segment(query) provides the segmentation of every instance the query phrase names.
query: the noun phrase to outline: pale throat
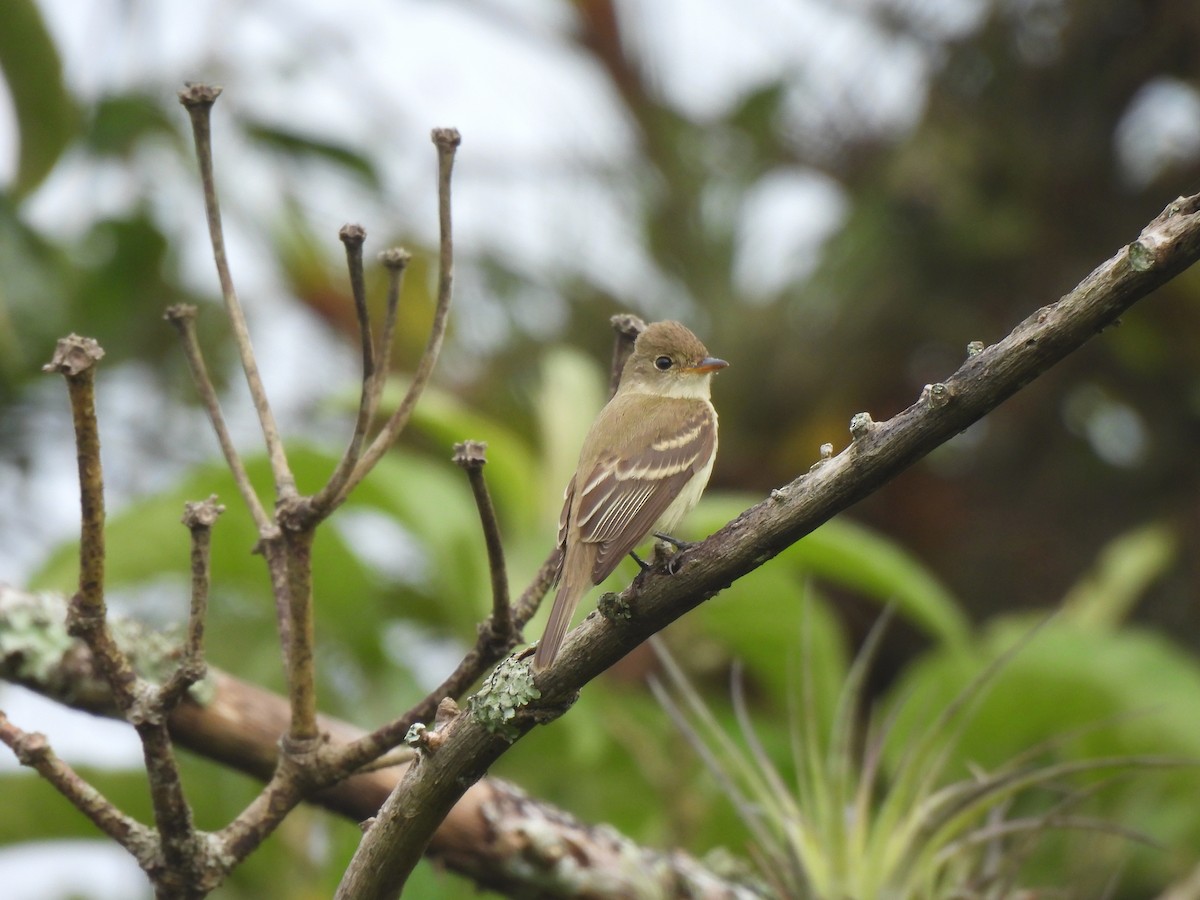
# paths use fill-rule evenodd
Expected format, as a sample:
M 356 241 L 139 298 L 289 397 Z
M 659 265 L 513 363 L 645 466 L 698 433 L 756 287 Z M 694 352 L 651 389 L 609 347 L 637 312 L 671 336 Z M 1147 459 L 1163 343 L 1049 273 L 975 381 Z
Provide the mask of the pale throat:
M 677 399 L 688 399 L 709 400 L 711 392 L 710 387 L 712 373 L 696 374 L 685 373 L 673 376 L 665 376 L 650 383 L 640 381 L 629 384 L 628 393 L 672 398 Z

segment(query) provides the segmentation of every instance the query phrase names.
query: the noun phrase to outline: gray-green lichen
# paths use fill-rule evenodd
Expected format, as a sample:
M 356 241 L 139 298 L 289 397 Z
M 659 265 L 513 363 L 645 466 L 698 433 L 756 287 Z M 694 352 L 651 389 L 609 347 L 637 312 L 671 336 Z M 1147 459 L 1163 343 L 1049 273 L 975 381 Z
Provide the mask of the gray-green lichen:
M 0 673 L 6 678 L 22 683 L 38 684 L 50 681 L 61 665 L 64 656 L 74 643 L 65 628 L 66 605 L 62 598 L 51 595 L 25 594 L 4 586 L 6 600 L 5 614 L 0 623 Z
M 609 621 L 626 620 L 633 618 L 633 611 L 628 602 L 622 595 L 614 592 L 606 592 L 598 599 L 598 610 L 603 617 Z
M 528 663 L 511 656 L 499 664 L 483 684 L 479 691 L 468 700 L 467 708 L 470 714 L 491 733 L 496 734 L 511 742 L 519 737 L 521 730 L 515 722 L 518 711 L 541 696 L 541 692 L 534 686 L 532 672 Z
M 33 594 L 0 583 L 0 678 L 16 682 L 65 703 L 94 711 L 103 711 L 111 701 L 108 687 L 90 664 L 81 642 L 69 635 L 66 626 L 68 600 L 60 595 L 48 593 Z M 178 664 L 180 637 L 177 631 L 161 631 L 126 617 L 110 616 L 109 624 L 117 643 L 128 654 L 136 672 L 150 681 L 165 682 Z M 202 679 L 190 688 L 189 695 L 201 705 L 211 701 L 216 688 L 211 679 Z

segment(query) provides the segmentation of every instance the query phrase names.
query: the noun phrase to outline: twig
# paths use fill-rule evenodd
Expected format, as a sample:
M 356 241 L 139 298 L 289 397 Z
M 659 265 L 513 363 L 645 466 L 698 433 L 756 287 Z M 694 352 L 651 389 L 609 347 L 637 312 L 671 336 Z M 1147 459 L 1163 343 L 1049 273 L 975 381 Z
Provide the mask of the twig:
M 221 289 L 234 338 L 253 403 L 259 419 L 275 481 L 276 493 L 280 499 L 296 496 L 295 480 L 290 470 L 280 436 L 257 365 L 245 316 L 233 282 L 225 247 L 219 203 L 213 172 L 213 155 L 211 137 L 211 109 L 221 92 L 221 88 L 202 84 L 188 84 L 179 94 L 180 101 L 187 110 L 191 120 L 201 179 L 211 244 Z
M 611 317 L 610 322 L 615 332 L 613 352 L 610 374 L 609 395 L 615 394 L 620 382 L 625 364 L 631 354 L 638 335 L 647 328 L 645 322 L 637 316 L 630 314 L 620 314 Z
M 314 517 L 319 518 L 330 511 L 329 502 L 331 498 L 338 496 L 361 456 L 362 448 L 371 424 L 377 400 L 376 384 L 378 380 L 376 348 L 373 343 L 364 281 L 362 248 L 366 233 L 362 226 L 348 224 L 340 230 L 339 237 L 345 246 L 349 276 L 359 330 L 362 365 L 362 378 L 358 410 L 349 443 L 329 480 L 311 500 L 309 506 Z
M 515 626 L 520 630 L 536 614 L 541 602 L 554 584 L 557 579 L 562 560 L 561 548 L 556 547 L 543 563 L 529 585 L 513 605 Z
M 943 383 L 928 386 L 914 405 L 883 423 L 873 423 L 865 413 L 853 418 L 851 446 L 772 494 L 694 548 L 682 551 L 674 575 L 651 570 L 628 587 L 617 600 L 621 608 L 636 611 L 631 617 L 590 616 L 575 630 L 560 654 L 560 664 L 538 675 L 535 687 L 541 699 L 523 715 L 516 711 L 489 732 L 484 708 L 457 717 L 442 734 L 439 749 L 408 770 L 359 846 L 338 896 L 367 900 L 396 896 L 409 876 L 423 842 L 466 789 L 512 744 L 536 724 L 557 716 L 578 690 L 650 636 L 757 567 L 969 426 L 1115 321 L 1126 309 L 1200 259 L 1200 194 L 1175 201 L 1130 244 L 1084 279 L 1072 292 L 1029 317 L 1001 342 L 971 354 L 957 372 Z M 530 673 L 508 666 L 505 685 L 494 685 L 492 694 L 535 696 L 524 683 Z
M 403 400 L 365 452 L 341 491 L 331 501 L 331 507 L 338 507 L 349 492 L 360 483 L 393 444 L 405 427 L 435 367 L 445 335 L 453 289 L 453 245 L 451 211 L 451 177 L 456 150 L 461 141 L 458 130 L 450 128 L 433 129 L 432 138 L 437 148 L 439 167 L 438 185 L 440 242 L 438 296 L 433 322 L 425 350 L 419 362 L 408 390 Z
M 376 365 L 375 347 L 372 339 L 364 276 L 362 247 L 366 237 L 366 230 L 359 224 L 346 224 L 339 230 L 339 238 L 346 249 L 347 265 L 351 289 L 360 336 L 360 348 L 363 365 L 363 384 L 367 384 L 373 379 Z
M 193 381 L 207 412 L 228 467 L 261 536 L 265 536 L 273 532 L 275 528 L 252 485 L 247 472 L 234 445 L 221 409 L 220 402 L 205 363 L 196 333 L 195 322 L 197 307 L 189 304 L 177 304 L 167 308 L 163 317 L 174 326 L 178 332 Z
M 96 340 L 72 334 L 58 341 L 53 358 L 42 370 L 64 374 L 72 411 L 81 498 L 80 573 L 78 591 L 72 599 L 68 614 L 69 632 L 85 640 L 123 709 L 129 709 L 135 702 L 135 676 L 127 658 L 116 643 L 106 621 L 107 612 L 104 592 L 105 550 L 105 513 L 103 475 L 95 402 L 94 366 L 105 354 Z
M 291 624 L 287 553 L 282 534 L 276 529 L 276 534 L 270 538 L 261 540 L 256 550 L 262 554 L 267 564 L 271 584 L 284 673 L 290 672 Z
M 466 441 L 455 445 L 453 462 L 467 472 L 483 530 L 490 571 L 492 594 L 492 613 L 489 621 L 485 627 L 507 638 L 512 630 L 512 624 L 507 573 L 499 526 L 483 473 L 483 468 L 486 463 L 486 442 Z
M 403 247 L 394 247 L 379 253 L 380 261 L 388 271 L 388 284 L 385 319 L 376 354 L 377 361 L 376 376 L 372 389 L 372 412 L 376 411 L 389 369 L 389 364 L 397 320 L 398 308 L 404 274 L 411 259 L 411 254 Z
M 204 678 L 206 670 L 204 655 L 204 632 L 209 590 L 210 566 L 211 529 L 224 509 L 214 494 L 204 501 L 186 504 L 183 522 L 191 534 L 191 601 L 186 641 L 179 664 L 161 690 L 160 701 L 165 711 L 174 708 L 192 685 Z
M 508 601 L 508 582 L 498 525 L 482 473 L 485 457 L 486 443 L 470 441 L 455 445 L 454 462 L 468 472 L 484 530 L 492 582 L 493 613 L 480 627 L 475 644 L 449 676 L 406 713 L 337 751 L 330 759 L 331 765 L 350 770 L 359 770 L 400 743 L 413 725 L 419 722 L 429 722 L 441 701 L 446 698 L 460 699 L 465 692 L 483 673 L 523 640 L 521 629 L 532 615 L 552 583 L 558 568 L 558 553 L 557 549 L 543 565 L 514 607 Z
M 284 667 L 286 672 L 291 632 L 287 601 L 286 561 L 282 548 L 280 529 L 267 513 L 251 483 L 244 465 L 234 445 L 199 345 L 195 327 L 196 306 L 179 304 L 168 308 L 163 316 L 178 330 L 191 374 L 238 490 L 250 513 L 260 537 L 258 549 L 266 560 L 272 581 L 276 618 Z
M 302 779 L 300 771 L 287 753 L 282 753 L 279 758 L 279 767 L 263 789 L 229 825 L 214 834 L 215 839 L 225 855 L 235 864 L 247 858 L 266 838 L 270 836 L 282 821 L 303 799 L 302 787 L 310 783 Z
M 521 639 L 518 632 L 516 637 L 504 637 L 492 631 L 487 622 L 480 626 L 476 643 L 450 675 L 418 703 L 402 715 L 354 741 L 329 753 L 326 758 L 330 766 L 345 771 L 360 771 L 401 743 L 413 725 L 432 721 L 440 703 L 448 698 L 458 700 L 480 677 L 484 672 L 507 654 Z
M 21 764 L 34 769 L 66 799 L 98 828 L 132 854 L 144 868 L 152 861 L 157 851 L 157 841 L 153 830 L 124 814 L 55 754 L 45 736 L 39 733 L 23 731 L 0 712 L 0 741 L 10 747 Z
M 164 694 L 137 677 L 126 653 L 117 645 L 108 622 L 104 593 L 104 569 L 105 563 L 103 474 L 95 409 L 94 365 L 104 354 L 97 341 L 72 335 L 59 341 L 52 361 L 43 369 L 64 374 L 72 407 L 79 471 L 82 509 L 80 587 L 68 610 L 68 632 L 84 639 L 127 721 L 135 727 L 143 746 L 143 754 L 164 864 L 148 861 L 146 847 L 134 854 L 159 889 L 180 897 L 196 897 L 196 887 L 205 881 L 199 874 L 202 862 L 165 722 Z M 113 817 L 117 811 L 105 812 L 106 801 L 54 758 L 43 738 L 25 743 L 33 765 L 40 761 L 55 785 L 89 815 Z
M 147 871 L 157 887 L 168 884 L 176 887 L 167 896 L 202 897 L 212 888 L 203 889 L 204 873 L 208 860 L 194 827 L 191 811 L 185 796 L 164 712 L 156 691 L 147 704 L 147 718 L 133 722 L 143 745 L 143 757 L 149 783 L 153 812 L 166 867 L 161 871 Z

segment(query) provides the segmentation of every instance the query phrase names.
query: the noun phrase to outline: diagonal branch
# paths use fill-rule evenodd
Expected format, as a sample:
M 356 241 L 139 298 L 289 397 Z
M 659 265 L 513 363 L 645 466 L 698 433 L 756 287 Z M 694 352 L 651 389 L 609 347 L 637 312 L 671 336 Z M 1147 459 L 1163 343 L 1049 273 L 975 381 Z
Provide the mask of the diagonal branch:
M 404 274 L 412 255 L 402 247 L 394 247 L 379 253 L 379 259 L 388 272 L 388 285 L 384 326 L 380 335 L 378 347 L 376 353 L 377 364 L 374 381 L 371 387 L 372 416 L 377 409 L 386 380 L 397 320 L 399 302 Z
M 350 443 L 327 483 L 311 499 L 308 508 L 313 519 L 318 520 L 332 512 L 349 492 L 348 483 L 362 457 L 362 447 L 378 409 L 388 372 L 388 366 L 395 330 L 403 276 L 411 257 L 404 248 L 392 248 L 380 254 L 380 259 L 388 271 L 388 285 L 384 325 L 377 346 L 372 344 L 363 280 L 361 245 L 365 233 L 360 226 L 345 226 L 340 234 L 346 246 L 362 346 L 363 376 L 359 407 Z
M 55 754 L 44 734 L 26 732 L 15 725 L 0 711 L 0 741 L 10 747 L 21 764 L 34 769 L 78 810 L 103 832 L 131 853 L 144 868 L 152 864 L 157 848 L 157 842 L 151 829 L 121 812 Z
M 254 406 L 258 415 L 274 477 L 277 495 L 282 499 L 296 495 L 295 480 L 289 468 L 278 428 L 258 369 L 244 312 L 234 285 L 226 251 L 218 197 L 215 184 L 211 135 L 211 110 L 222 88 L 199 84 L 189 84 L 178 94 L 191 119 L 201 179 L 211 244 L 220 284 L 232 331 Z
M 538 677 L 534 688 L 527 687 L 528 669 L 505 662 L 510 694 L 541 697 L 522 714 L 507 709 L 502 721 L 488 717 L 483 703 L 447 724 L 436 749 L 407 771 L 358 848 L 340 892 L 364 900 L 397 896 L 440 819 L 495 760 L 532 727 L 561 713 L 575 693 L 646 639 L 873 491 L 976 421 L 1116 321 L 1124 311 L 1200 259 L 1200 194 L 1173 202 L 1128 245 L 1086 277 L 1072 292 L 1031 315 L 995 346 L 973 349 L 964 363 L 947 381 L 927 386 L 916 404 L 878 425 L 864 412 L 852 418 L 852 443 L 837 456 L 822 462 L 694 547 L 680 553 L 675 575 L 653 570 L 624 590 L 617 602 L 630 616 L 590 615 L 568 638 L 556 663 Z M 420 811 L 420 820 L 402 818 Z
M 249 476 L 235 447 L 221 409 L 220 402 L 208 371 L 195 329 L 196 306 L 188 304 L 177 304 L 167 308 L 163 316 L 178 332 L 193 381 L 208 414 L 210 423 L 216 435 L 228 467 L 261 536 L 269 536 L 275 528 L 250 482 Z
M 493 611 L 488 619 L 479 625 L 476 642 L 451 674 L 447 677 L 419 703 L 403 715 L 332 754 L 333 764 L 349 771 L 357 770 L 398 745 L 414 724 L 429 722 L 444 698 L 459 699 L 483 673 L 523 640 L 521 633 L 522 621 L 518 621 L 509 602 L 508 581 L 498 524 L 482 472 L 485 461 L 486 443 L 468 441 L 455 445 L 454 462 L 467 471 L 479 511 L 485 538 L 491 575 Z

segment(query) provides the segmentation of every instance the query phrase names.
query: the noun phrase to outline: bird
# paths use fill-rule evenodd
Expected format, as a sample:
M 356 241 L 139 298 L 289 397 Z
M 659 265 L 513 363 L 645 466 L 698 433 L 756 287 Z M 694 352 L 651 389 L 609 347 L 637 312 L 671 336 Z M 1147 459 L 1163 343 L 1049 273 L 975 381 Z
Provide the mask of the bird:
M 639 334 L 622 372 L 617 390 L 595 419 L 583 442 L 576 471 L 566 487 L 558 532 L 560 562 L 556 579 L 558 587 L 545 630 L 535 652 L 532 667 L 538 673 L 554 662 L 576 607 L 585 593 L 612 573 L 619 563 L 652 533 L 666 537 L 699 500 L 709 480 L 717 450 L 718 417 L 710 399 L 711 376 L 729 363 L 711 355 L 697 336 L 677 320 L 651 323 Z

